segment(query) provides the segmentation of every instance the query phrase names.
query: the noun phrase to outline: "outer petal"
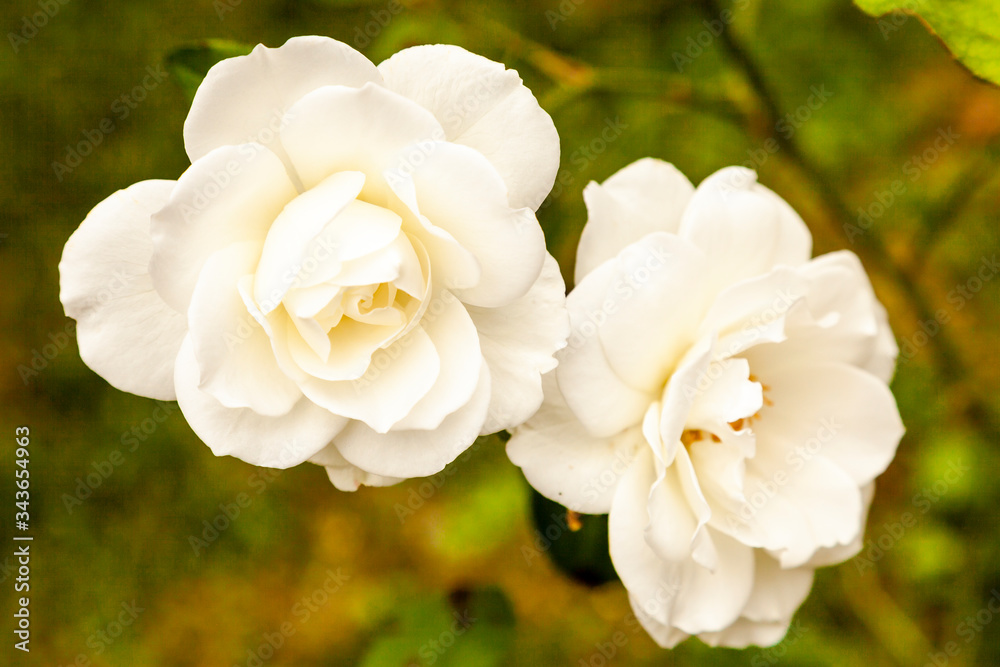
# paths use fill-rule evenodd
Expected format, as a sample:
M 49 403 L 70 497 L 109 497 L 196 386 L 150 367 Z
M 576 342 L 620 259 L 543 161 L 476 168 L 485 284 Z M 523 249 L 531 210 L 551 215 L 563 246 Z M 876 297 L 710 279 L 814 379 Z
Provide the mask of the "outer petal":
M 489 403 L 490 385 L 489 370 L 484 361 L 475 394 L 463 408 L 448 416 L 436 430 L 402 430 L 379 434 L 360 422 L 353 422 L 336 439 L 335 444 L 344 458 L 352 464 L 370 473 L 386 477 L 407 478 L 433 475 L 440 471 L 474 443 L 486 418 Z
M 755 552 L 754 588 L 740 619 L 720 632 L 698 635 L 700 639 L 713 646 L 722 646 L 741 648 L 751 645 L 768 646 L 778 643 L 787 631 L 793 615 L 808 595 L 812 585 L 814 571 L 811 567 L 782 569 L 777 561 L 758 548 Z
M 790 457 L 797 450 L 802 459 L 809 455 L 821 454 L 846 471 L 858 486 L 866 485 L 885 470 L 893 458 L 904 430 L 895 400 L 885 383 L 865 371 L 839 363 L 811 364 L 804 360 L 795 367 L 787 366 L 780 370 L 771 370 L 762 364 L 756 364 L 751 350 L 750 366 L 756 369 L 762 382 L 770 387 L 768 395 L 772 404 L 753 426 L 759 441 L 779 450 L 782 457 Z
M 639 429 L 632 429 L 612 438 L 598 438 L 590 435 L 566 405 L 555 379 L 554 373 L 548 373 L 542 378 L 545 400 L 540 410 L 522 426 L 516 429 L 507 444 L 507 453 L 512 462 L 521 468 L 528 482 L 543 495 L 575 511 L 591 514 L 608 514 L 618 482 L 640 449 L 645 448 Z
M 468 311 L 479 333 L 482 352 L 491 369 L 492 387 L 490 417 L 483 429 L 486 434 L 508 429 L 523 423 L 537 411 L 543 400 L 542 375 L 556 367 L 555 352 L 565 347 L 569 329 L 564 283 L 557 262 L 551 255 L 547 255 L 540 275 L 527 294 L 513 302 L 496 309 L 468 307 Z
M 68 316 L 77 320 L 77 336 L 81 357 L 85 363 L 118 389 L 160 400 L 174 400 L 173 374 L 176 356 L 187 329 L 185 316 L 168 306 L 154 289 L 148 268 L 153 246 L 149 231 L 150 215 L 164 205 L 175 185 L 174 181 L 143 181 L 114 194 L 94 208 L 66 244 L 60 264 L 60 299 Z
M 755 550 L 755 559 L 754 590 L 742 613 L 747 619 L 758 622 L 780 622 L 787 625 L 795 612 L 808 595 L 813 583 L 814 570 L 810 567 L 783 569 L 777 561 L 761 550 Z
M 736 533 L 742 541 L 755 544 L 759 542 L 781 561 L 782 568 L 798 567 L 809 561 L 820 548 L 850 544 L 862 530 L 862 499 L 860 491 L 848 475 L 822 455 L 815 455 L 807 460 L 803 457 L 790 463 L 784 456 L 778 457 L 773 451 L 763 456 L 759 453 L 767 449 L 764 435 L 758 435 L 758 456 L 748 461 L 745 494 L 749 502 L 750 511 L 740 513 L 740 517 L 750 515 L 749 525 L 752 531 L 748 537 Z M 732 524 L 738 519 L 726 517 L 726 521 Z
M 813 556 L 805 565 L 809 567 L 815 568 L 838 564 L 856 556 L 862 549 L 864 541 L 864 530 L 860 530 L 854 540 L 850 544 L 818 549 Z M 862 497 L 862 508 L 860 516 L 861 526 L 865 525 L 874 497 L 876 483 L 872 482 L 861 489 Z
M 472 147 L 487 157 L 501 175 L 507 186 L 509 202 L 512 207 L 537 209 L 552 188 L 559 165 L 559 139 L 552 121 L 522 82 L 516 71 L 455 46 L 443 45 L 415 46 L 401 51 L 378 66 L 388 88 L 415 101 L 432 112 L 444 128 L 442 139 Z
M 629 599 L 630 605 L 638 621 L 659 646 L 663 648 L 672 648 L 691 636 L 690 635 L 666 623 L 661 622 L 643 610 L 637 597 L 630 594 Z
M 740 353 L 753 346 L 768 342 L 780 342 L 786 339 L 787 322 L 793 315 L 807 289 L 803 280 L 793 269 L 777 268 L 765 274 L 747 279 L 723 289 L 714 301 L 700 326 L 700 335 L 717 334 L 721 338 L 716 352 L 719 357 L 729 357 Z
M 734 622 L 751 594 L 754 580 L 754 564 L 753 549 L 719 532 L 709 530 L 709 535 L 718 552 L 718 566 L 712 571 L 692 563 L 692 571 L 688 576 L 689 584 L 680 592 L 675 611 L 674 624 L 683 631 L 693 634 L 726 628 Z
M 416 202 L 420 213 L 434 225 L 446 231 L 464 248 L 472 253 L 479 263 L 483 273 L 477 285 L 455 291 L 463 301 L 471 305 L 494 307 L 505 305 L 527 293 L 539 276 L 546 255 L 544 235 L 531 209 L 510 207 L 504 194 L 503 183 L 493 166 L 479 153 L 468 147 L 441 142 L 429 145 L 423 164 L 414 169 L 412 177 Z
M 681 217 L 695 189 L 690 181 L 671 164 L 652 158 L 643 158 L 625 167 L 600 184 L 592 182 L 587 185 L 583 193 L 588 213 L 588 219 L 581 236 L 576 257 L 575 282 L 579 283 L 586 274 L 605 261 L 615 256 L 625 247 L 656 231 L 677 232 Z
M 151 230 L 154 248 L 149 268 L 154 286 L 164 300 L 180 312 L 186 312 L 197 279 L 207 257 L 216 251 L 238 241 L 263 241 L 271 225 L 284 206 L 295 197 L 296 191 L 279 159 L 265 147 L 255 144 L 218 148 L 199 160 L 182 174 L 167 204 L 152 217 Z
M 779 643 L 788 631 L 788 622 L 755 622 L 741 617 L 728 627 L 718 632 L 702 633 L 697 635 L 700 640 L 712 647 L 745 648 L 751 645 L 766 647 Z
M 765 273 L 778 265 L 798 266 L 808 261 L 811 253 L 811 235 L 801 218 L 783 199 L 757 182 L 754 171 L 739 167 L 729 167 L 713 174 L 698 186 L 681 221 L 679 233 L 703 249 L 708 256 L 713 268 L 710 279 L 716 290 L 744 279 Z
M 797 273 L 807 282 L 806 302 L 807 310 L 797 313 L 789 312 L 788 341 L 780 348 L 774 348 L 775 356 L 768 361 L 768 365 L 780 365 L 790 359 L 810 358 L 819 361 L 839 361 L 864 368 L 887 383 L 892 376 L 898 351 L 889 326 L 885 310 L 877 299 L 858 257 L 849 251 L 839 251 L 818 257 L 798 269 Z
M 366 472 L 349 463 L 338 451 L 335 444 L 331 444 L 308 460 L 312 463 L 324 466 L 331 482 L 338 490 L 351 492 L 355 491 L 362 485 L 377 487 L 392 486 L 405 480 L 401 478 L 386 477 Z
M 286 158 L 279 136 L 287 110 L 306 94 L 322 86 L 333 85 L 359 87 L 368 82 L 381 82 L 381 77 L 374 65 L 361 54 L 345 44 L 329 38 L 316 36 L 304 36 L 291 38 L 280 48 L 269 48 L 259 44 L 249 55 L 223 60 L 211 68 L 197 91 L 184 127 L 185 146 L 191 161 L 195 162 L 219 146 L 254 142 L 265 145 L 282 158 Z
M 288 468 L 307 460 L 325 447 L 346 424 L 347 420 L 320 408 L 303 397 L 287 414 L 277 417 L 267 417 L 245 408 L 227 408 L 212 397 L 198 389 L 199 373 L 191 338 L 186 338 L 178 355 L 175 379 L 179 407 L 193 430 L 212 450 L 217 456 L 232 455 L 254 465 L 277 468 Z

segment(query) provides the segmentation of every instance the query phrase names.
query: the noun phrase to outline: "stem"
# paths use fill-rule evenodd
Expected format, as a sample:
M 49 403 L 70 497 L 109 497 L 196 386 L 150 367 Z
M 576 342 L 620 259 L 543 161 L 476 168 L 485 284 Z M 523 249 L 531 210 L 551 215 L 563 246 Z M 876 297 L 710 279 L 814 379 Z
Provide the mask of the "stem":
M 923 664 L 928 654 L 933 652 L 933 646 L 918 626 L 879 584 L 874 573 L 862 583 L 860 575 L 846 573 L 847 568 L 840 568 L 840 581 L 845 598 L 855 614 L 870 632 L 883 646 L 899 665 L 906 667 Z

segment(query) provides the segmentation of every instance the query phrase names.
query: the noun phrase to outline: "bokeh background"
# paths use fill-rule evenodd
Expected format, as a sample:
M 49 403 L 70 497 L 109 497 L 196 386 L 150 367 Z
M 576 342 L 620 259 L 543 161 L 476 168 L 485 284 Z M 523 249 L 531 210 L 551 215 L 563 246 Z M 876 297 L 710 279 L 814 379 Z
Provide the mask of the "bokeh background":
M 0 523 L 0 665 L 432 665 L 740 665 L 923 666 L 1000 664 L 1000 622 L 988 605 L 1000 596 L 997 324 L 1000 90 L 969 75 L 917 18 L 873 19 L 845 0 L 742 0 L 713 2 L 613 0 L 233 0 L 199 1 L 5 0 L 0 28 L 26 39 L 0 43 L 0 356 L 1 360 Z M 785 642 L 771 649 L 712 650 L 692 639 L 673 651 L 662 651 L 636 626 L 620 583 L 603 583 L 593 562 L 569 577 L 548 556 L 584 554 L 587 542 L 550 519 L 552 542 L 535 531 L 530 490 L 496 438 L 484 439 L 440 476 L 387 488 L 338 493 L 315 465 L 271 472 L 210 454 L 173 407 L 116 391 L 83 365 L 58 299 L 58 263 L 64 242 L 92 206 L 116 190 L 146 178 L 176 178 L 187 166 L 181 132 L 189 101 L 184 88 L 201 51 L 179 51 L 212 38 L 276 46 L 298 34 L 326 34 L 356 46 L 376 62 L 409 44 L 457 43 L 516 69 L 553 117 L 562 139 L 559 183 L 539 214 L 551 250 L 571 277 L 575 244 L 585 219 L 581 188 L 648 154 L 673 162 L 696 183 L 723 165 L 748 164 L 803 215 L 814 235 L 817 253 L 848 247 L 863 258 L 904 352 L 893 386 L 908 430 L 893 466 L 880 478 L 862 557 L 820 573 Z M 12 650 L 14 427 L 31 427 L 32 653 Z M 34 33 L 24 24 L 44 6 L 50 15 Z M 85 140 L 97 145 L 77 163 L 68 153 Z M 546 521 L 559 511 L 535 507 Z

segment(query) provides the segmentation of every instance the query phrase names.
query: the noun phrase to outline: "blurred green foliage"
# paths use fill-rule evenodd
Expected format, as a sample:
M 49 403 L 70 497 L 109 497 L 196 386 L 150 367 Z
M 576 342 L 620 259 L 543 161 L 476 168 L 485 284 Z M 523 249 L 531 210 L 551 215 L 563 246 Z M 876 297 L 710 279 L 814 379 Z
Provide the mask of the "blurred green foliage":
M 936 31 L 961 60 L 976 74 L 996 83 L 1000 83 L 1000 7 L 989 0 L 856 0 L 858 5 L 873 15 L 882 15 L 878 23 L 884 37 L 894 33 L 913 15 L 919 16 L 926 21 L 929 27 Z
M 0 551 L 4 664 L 183 665 L 669 665 L 1000 665 L 1000 623 L 986 605 L 1000 588 L 997 469 L 1000 366 L 996 362 L 997 280 L 983 278 L 998 249 L 1000 93 L 959 66 L 918 20 L 905 21 L 890 34 L 846 0 L 620 1 L 352 0 L 177 0 L 173 3 L 11 0 L 4 6 L 4 32 L 19 36 L 0 49 L 0 234 L 0 281 L 3 428 L 11 453 L 0 457 L 1 542 L 12 545 L 13 427 L 28 424 L 32 431 L 32 653 L 13 652 L 9 630 L 14 604 L 11 548 Z M 771 649 L 711 650 L 694 641 L 664 652 L 636 627 L 620 584 L 585 586 L 522 550 L 535 542 L 530 490 L 496 438 L 482 439 L 471 453 L 434 478 L 348 494 L 335 491 L 318 466 L 275 472 L 212 456 L 175 409 L 114 390 L 82 364 L 58 301 L 58 265 L 63 244 L 91 207 L 116 190 L 146 178 L 176 178 L 187 166 L 181 130 L 189 102 L 183 73 L 159 74 L 168 57 L 196 78 L 208 63 L 197 44 L 280 44 L 297 34 L 327 34 L 360 48 L 375 62 L 413 43 L 453 42 L 516 68 L 555 120 L 564 150 L 559 181 L 539 215 L 551 250 L 571 277 L 575 244 L 585 219 L 581 188 L 648 154 L 673 162 L 696 183 L 725 164 L 748 164 L 803 215 L 814 234 L 817 253 L 848 247 L 860 254 L 889 313 L 904 354 L 893 386 L 908 430 L 897 459 L 879 483 L 862 556 L 823 572 L 784 643 Z M 465 608 L 483 618 L 440 654 L 434 648 Z M 125 604 L 141 610 L 126 625 L 118 622 Z

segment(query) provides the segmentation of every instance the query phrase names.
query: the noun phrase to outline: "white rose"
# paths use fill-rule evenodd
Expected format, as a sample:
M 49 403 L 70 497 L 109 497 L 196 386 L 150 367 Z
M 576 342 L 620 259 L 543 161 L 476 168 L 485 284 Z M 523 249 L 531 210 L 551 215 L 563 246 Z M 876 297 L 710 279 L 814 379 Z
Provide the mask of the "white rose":
M 68 241 L 60 264 L 62 304 L 76 321 L 82 359 L 121 390 L 163 400 L 175 399 L 194 431 L 218 455 L 232 455 L 254 464 L 283 468 L 309 460 L 325 465 L 335 486 L 348 490 L 437 473 L 483 434 L 514 426 L 530 416 L 542 402 L 541 373 L 550 370 L 568 332 L 563 282 L 533 213 L 553 185 L 560 151 L 555 126 L 514 71 L 454 46 L 423 46 L 406 49 L 377 66 L 343 43 L 321 37 L 299 37 L 276 49 L 261 47 L 213 66 L 198 91 L 183 130 L 191 166 L 177 181 L 144 181 L 116 193 L 95 208 Z
M 811 586 L 814 568 L 844 560 L 859 551 L 875 479 L 890 463 L 904 430 L 889 386 L 897 350 L 884 313 L 855 254 L 841 251 L 810 260 L 811 237 L 800 216 L 745 168 L 725 168 L 695 188 L 672 165 L 644 158 L 584 192 L 589 214 L 577 253 L 576 286 L 568 298 L 572 331 L 556 370 L 545 377 L 546 398 L 541 409 L 508 442 L 508 454 L 539 492 L 579 512 L 609 513 L 610 554 L 638 618 L 659 645 L 671 647 L 692 634 L 715 646 L 769 645 L 779 641 Z

